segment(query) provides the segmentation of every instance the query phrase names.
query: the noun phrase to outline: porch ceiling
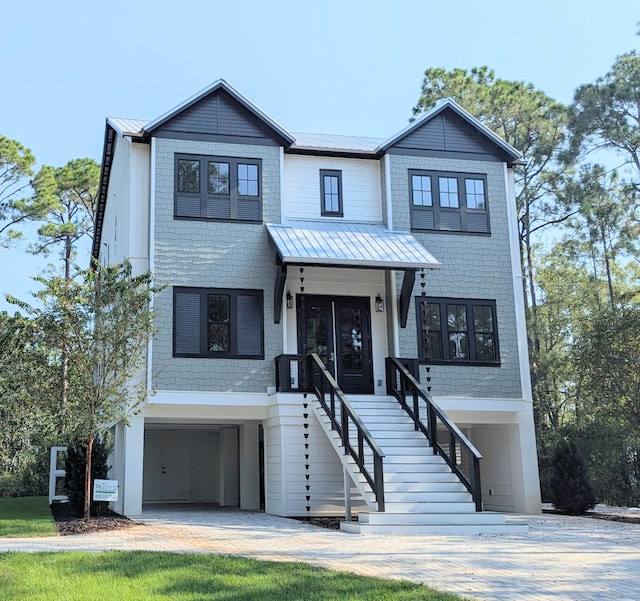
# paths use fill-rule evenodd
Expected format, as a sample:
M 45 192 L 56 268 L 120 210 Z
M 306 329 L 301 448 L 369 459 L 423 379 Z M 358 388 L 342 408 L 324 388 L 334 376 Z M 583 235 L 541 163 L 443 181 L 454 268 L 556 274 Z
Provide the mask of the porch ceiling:
M 316 223 L 274 224 L 266 225 L 271 240 L 282 263 L 298 265 L 310 264 L 323 266 L 410 270 L 426 268 L 439 268 L 441 264 L 414 236 L 407 232 L 392 231 L 381 225 L 335 222 Z

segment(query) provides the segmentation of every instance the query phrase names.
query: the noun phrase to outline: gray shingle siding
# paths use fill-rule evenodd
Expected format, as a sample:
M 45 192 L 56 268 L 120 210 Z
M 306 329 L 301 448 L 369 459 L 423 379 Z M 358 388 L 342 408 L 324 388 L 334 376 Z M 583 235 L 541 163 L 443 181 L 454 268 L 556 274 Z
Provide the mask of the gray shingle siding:
M 263 221 L 280 222 L 280 148 L 261 145 L 243 145 L 163 139 L 156 139 L 154 274 L 157 283 L 168 287 L 156 296 L 154 306 L 157 313 L 159 332 L 153 344 L 153 386 L 161 390 L 263 392 L 275 382 L 273 357 L 282 351 L 282 327 L 273 323 L 273 288 L 275 275 L 274 256 L 263 224 L 255 224 L 193 220 L 174 220 L 174 155 L 178 153 L 255 158 L 262 159 L 262 187 Z M 173 331 L 172 286 L 262 289 L 264 298 L 264 360 L 176 358 L 172 357 Z
M 394 155 L 390 155 L 391 162 L 392 194 L 394 201 L 393 229 L 410 230 L 410 202 L 408 169 L 417 169 L 486 174 L 491 235 L 413 232 L 416 237 L 442 264 L 442 269 L 426 271 L 426 296 L 476 299 L 492 299 L 496 301 L 501 367 L 487 367 L 438 365 L 431 368 L 432 391 L 435 395 L 496 398 L 521 398 L 522 394 L 517 346 L 513 283 L 508 230 L 504 168 L 503 163 Z M 400 330 L 400 355 L 404 357 L 418 357 L 415 304 L 412 299 L 407 327 Z M 417 275 L 413 297 L 421 294 L 421 278 Z M 397 274 L 397 290 L 401 289 L 402 275 Z M 423 366 L 421 374 L 423 381 L 426 374 Z

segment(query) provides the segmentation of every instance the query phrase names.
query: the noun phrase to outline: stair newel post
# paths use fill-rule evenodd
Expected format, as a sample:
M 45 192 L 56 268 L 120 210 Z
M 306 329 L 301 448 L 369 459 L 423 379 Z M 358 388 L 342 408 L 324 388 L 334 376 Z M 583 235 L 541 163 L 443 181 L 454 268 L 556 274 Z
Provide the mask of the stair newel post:
M 481 489 L 480 468 L 480 462 L 478 458 L 474 456 L 473 461 L 472 473 L 471 477 L 472 481 L 473 496 L 475 503 L 477 512 L 483 512 L 482 499 Z
M 349 475 L 347 471 L 346 467 L 343 467 L 343 481 L 345 501 L 345 521 L 349 522 L 352 520 L 351 505 L 351 483 Z
M 342 442 L 344 449 L 344 455 L 348 454 L 349 436 L 349 427 L 348 416 L 344 406 L 341 400 L 340 414 L 341 412 L 341 426 L 342 432 L 341 434 L 342 438 Z
M 449 441 L 449 448 L 450 458 L 453 465 L 458 465 L 457 459 L 456 446 L 456 440 L 453 432 L 450 432 Z
M 374 474 L 375 494 L 377 502 L 378 512 L 385 512 L 384 489 L 384 485 L 383 462 L 382 458 L 379 454 L 374 452 Z

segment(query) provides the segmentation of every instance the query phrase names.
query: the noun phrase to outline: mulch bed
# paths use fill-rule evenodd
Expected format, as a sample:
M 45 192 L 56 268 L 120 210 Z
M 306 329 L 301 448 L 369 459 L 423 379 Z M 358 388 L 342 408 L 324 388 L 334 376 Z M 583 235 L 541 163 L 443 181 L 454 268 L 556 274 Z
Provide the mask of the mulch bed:
M 137 523 L 119 514 L 113 512 L 106 508 L 100 508 L 100 514 L 87 519 L 72 513 L 68 503 L 53 503 L 51 506 L 52 515 L 55 521 L 58 532 L 61 536 L 115 530 L 127 528 L 137 525 Z
M 583 517 L 608 521 L 635 524 L 640 524 L 640 516 L 638 517 L 615 514 L 604 513 L 589 511 L 586 514 L 577 517 Z M 554 509 L 542 509 L 543 513 L 559 515 L 569 515 Z

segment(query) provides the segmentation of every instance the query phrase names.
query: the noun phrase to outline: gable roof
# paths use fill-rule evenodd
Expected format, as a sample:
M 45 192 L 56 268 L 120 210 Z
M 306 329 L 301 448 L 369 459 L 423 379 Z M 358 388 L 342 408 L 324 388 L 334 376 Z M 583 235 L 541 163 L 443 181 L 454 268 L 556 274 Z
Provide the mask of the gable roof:
M 451 110 L 481 134 L 487 138 L 508 156 L 511 164 L 520 164 L 523 160 L 523 155 L 517 150 L 487 127 L 475 117 L 468 112 L 451 98 L 446 98 L 437 102 L 435 106 L 430 109 L 413 122 L 381 144 L 376 150 L 382 154 L 400 141 L 405 138 L 442 113 L 447 110 Z
M 144 134 L 151 134 L 157 129 L 179 114 L 186 110 L 206 97 L 219 91 L 223 90 L 266 125 L 285 141 L 288 147 L 295 142 L 295 138 L 291 133 L 269 116 L 232 86 L 223 79 L 219 79 L 199 92 L 189 98 L 159 117 L 147 123 L 142 129 Z

